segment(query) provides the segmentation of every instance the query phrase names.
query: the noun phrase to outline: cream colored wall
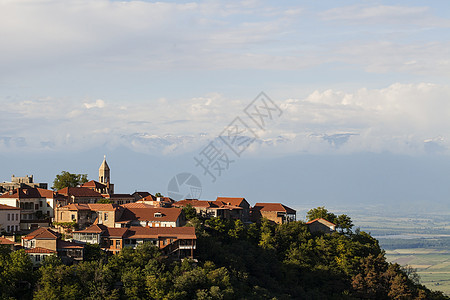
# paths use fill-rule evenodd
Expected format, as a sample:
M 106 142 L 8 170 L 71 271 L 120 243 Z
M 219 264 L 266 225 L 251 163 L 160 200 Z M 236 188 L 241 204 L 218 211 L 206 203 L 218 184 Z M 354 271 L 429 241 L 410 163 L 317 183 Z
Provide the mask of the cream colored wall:
M 19 230 L 20 228 L 20 210 L 0 210 L 0 223 L 1 231 L 7 231 L 8 226 L 13 226 L 14 230 L 10 230 L 9 232 L 15 231 L 16 225 Z M 8 213 L 10 215 L 10 219 L 8 222 Z M 13 214 L 14 218 L 12 216 Z

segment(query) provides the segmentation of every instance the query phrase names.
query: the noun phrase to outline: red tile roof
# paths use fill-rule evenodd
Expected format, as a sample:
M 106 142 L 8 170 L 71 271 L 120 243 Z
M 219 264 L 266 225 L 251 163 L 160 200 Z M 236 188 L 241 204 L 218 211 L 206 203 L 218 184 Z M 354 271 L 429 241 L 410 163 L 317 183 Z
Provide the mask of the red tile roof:
M 296 214 L 296 211 L 280 203 L 256 203 L 254 207 L 253 206 L 253 210 L 263 211 L 267 211 L 284 212 L 291 214 Z
M 108 204 L 96 203 L 94 204 L 87 204 L 88 207 L 93 211 L 114 211 L 118 209 L 118 205 L 114 204 Z
M 36 239 L 57 239 L 58 237 L 58 233 L 48 228 L 42 227 L 40 227 L 22 238 L 27 240 Z
M 226 204 L 224 205 L 240 206 L 244 202 L 248 203 L 245 198 L 241 198 L 225 197 L 217 197 L 216 202 L 221 202 Z
M 50 190 L 48 190 L 40 188 L 19 188 L 9 192 L 7 192 L 0 196 L 0 198 L 13 198 L 18 199 L 37 198 L 54 198 L 56 195 L 56 193 Z
M 0 205 L 0 210 L 20 210 L 20 208 L 7 205 L 1 204 Z
M 175 222 L 180 216 L 183 210 L 179 208 L 159 208 L 150 207 L 142 208 L 126 207 L 120 218 L 119 222 L 136 220 L 143 221 L 152 221 L 171 222 Z M 160 217 L 155 217 L 155 213 L 160 213 L 163 215 Z
M 155 206 L 152 206 L 152 205 L 140 202 L 142 200 L 140 200 L 137 202 L 124 204 L 120 205 L 121 207 L 130 208 L 151 208 Z
M 328 221 L 328 220 L 321 218 L 317 218 L 315 219 L 310 221 L 305 224 L 311 224 L 317 222 L 321 223 L 327 226 L 337 226 L 333 223 Z
M 107 228 L 107 227 L 101 224 L 94 224 L 83 230 L 77 231 L 72 232 L 75 233 L 100 233 L 108 229 Z
M 81 187 L 92 188 L 99 189 L 103 189 L 107 187 L 106 185 L 101 183 L 94 180 L 91 180 L 81 185 Z
M 125 237 L 128 231 L 128 228 L 112 228 L 108 227 L 104 235 L 104 236 L 108 237 L 117 238 L 121 238 Z
M 57 240 L 57 249 L 83 249 L 85 245 L 74 242 L 65 241 L 61 240 Z
M 39 247 L 35 247 L 37 248 L 27 249 L 24 251 L 27 253 L 39 253 L 54 254 L 58 252 L 50 249 Z
M 131 226 L 126 236 L 126 237 L 135 239 L 146 238 L 171 237 L 181 239 L 181 238 L 190 239 L 196 239 L 195 231 L 195 227 L 145 227 Z
M 71 211 L 87 210 L 91 210 L 91 208 L 87 205 L 89 204 L 83 204 L 73 203 L 62 207 L 60 208 Z
M 1 237 L 0 238 L 0 244 L 3 245 L 13 245 L 16 244 L 12 241 L 8 239 Z
M 69 195 L 77 197 L 88 197 L 99 198 L 103 198 L 101 194 L 95 191 L 85 187 L 66 187 L 66 188 L 59 190 L 58 193 L 67 196 Z
M 193 206 L 194 207 L 203 207 L 205 208 L 210 207 L 214 207 L 216 208 L 220 206 L 218 205 L 212 201 L 203 200 L 191 199 L 183 199 L 185 200 L 181 200 L 174 203 L 174 206 L 178 206 L 183 207 L 189 205 L 189 204 Z
M 144 197 L 141 199 L 139 200 L 142 201 L 156 201 L 156 197 L 154 195 L 150 194 L 148 194 L 148 195 Z

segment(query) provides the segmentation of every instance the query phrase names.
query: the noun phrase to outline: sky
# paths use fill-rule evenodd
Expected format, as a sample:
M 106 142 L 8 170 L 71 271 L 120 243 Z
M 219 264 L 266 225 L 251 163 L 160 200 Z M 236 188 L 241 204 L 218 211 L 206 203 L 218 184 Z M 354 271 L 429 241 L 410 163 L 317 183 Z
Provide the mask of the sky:
M 447 171 L 450 151 L 450 4 L 444 1 L 203 1 L 0 0 L 0 160 L 0 181 L 9 181 L 11 175 L 21 176 L 30 173 L 50 183 L 61 170 L 86 173 L 94 180 L 103 155 L 107 155 L 109 164 L 116 166 L 119 191 L 126 192 L 142 189 L 165 193 L 167 182 L 179 172 L 192 173 L 200 179 L 204 188 L 203 197 L 211 198 L 224 193 L 249 195 L 252 199 L 270 202 L 281 192 L 286 202 L 294 206 L 302 201 L 316 205 L 381 197 L 387 202 L 397 199 L 402 203 L 413 197 L 417 202 L 430 201 L 424 192 L 433 190 L 433 201 L 444 201 L 450 197 L 450 190 L 444 187 L 450 176 Z M 212 142 L 227 155 L 229 165 L 215 181 L 195 161 Z M 239 155 L 230 151 L 219 137 L 237 120 L 245 123 L 250 130 L 243 135 L 252 139 Z M 245 112 L 247 108 L 258 101 L 262 91 L 274 111 L 262 128 Z M 323 186 L 336 185 L 341 180 L 362 183 L 349 190 L 341 187 L 337 193 L 329 193 Z M 386 173 L 394 173 L 398 184 L 383 184 Z M 309 183 L 285 185 L 285 176 Z M 363 170 L 380 169 L 370 173 L 360 182 Z M 299 190 L 311 189 L 298 201 Z M 325 182 L 317 169 L 326 169 Z M 265 178 L 270 178 L 270 184 L 257 185 Z M 253 173 L 259 166 L 266 166 L 257 174 Z M 366 196 L 369 189 L 375 197 Z M 412 179 L 411 169 L 417 170 Z

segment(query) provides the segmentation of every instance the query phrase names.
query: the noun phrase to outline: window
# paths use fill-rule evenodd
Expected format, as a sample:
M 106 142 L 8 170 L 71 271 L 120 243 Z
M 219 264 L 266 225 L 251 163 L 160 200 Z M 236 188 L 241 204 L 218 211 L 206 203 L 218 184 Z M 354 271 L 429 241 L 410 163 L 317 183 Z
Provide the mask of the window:
M 8 212 L 7 216 L 7 220 L 10 221 L 10 214 Z
M 72 214 L 71 217 L 72 221 L 75 221 L 76 219 L 76 218 L 75 214 Z
M 121 242 L 120 240 L 116 240 L 116 248 L 120 248 Z
M 35 255 L 35 261 L 40 261 L 41 259 L 40 255 Z
M 15 229 L 16 233 L 18 230 L 19 232 L 18 225 L 15 225 Z
M 104 220 L 107 221 L 108 219 L 108 213 L 104 213 Z
M 38 210 L 39 209 L 39 205 L 37 204 L 35 204 L 35 210 Z
M 43 202 L 41 201 L 39 201 L 39 207 L 42 207 L 43 206 Z
M 7 228 L 7 232 L 10 232 L 10 226 L 8 224 Z

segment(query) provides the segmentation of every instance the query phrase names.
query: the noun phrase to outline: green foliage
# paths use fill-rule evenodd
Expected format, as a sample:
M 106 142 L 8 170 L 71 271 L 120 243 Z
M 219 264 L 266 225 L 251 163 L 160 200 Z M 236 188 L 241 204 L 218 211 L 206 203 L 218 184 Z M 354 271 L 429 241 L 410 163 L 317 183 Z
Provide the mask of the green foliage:
M 182 210 L 187 220 L 190 220 L 196 217 L 197 216 L 196 209 L 190 204 L 188 204 L 182 208 Z
M 97 203 L 104 204 L 110 204 L 112 203 L 110 199 L 104 198 L 103 198 L 99 200 L 98 199 Z
M 61 174 L 56 175 L 55 179 L 54 180 L 52 189 L 57 190 L 59 190 L 68 187 L 75 187 L 88 181 L 87 178 L 87 174 L 73 174 L 66 171 L 62 171 Z
M 160 193 L 159 192 L 155 194 L 155 197 L 165 197 Z
M 174 260 L 162 256 L 158 248 L 147 242 L 134 249 L 126 247 L 119 254 L 108 256 L 96 245 L 86 245 L 86 261 L 70 266 L 63 265 L 60 259 L 55 256 L 48 257 L 37 271 L 32 271 L 31 261 L 23 250 L 11 253 L 7 248 L 0 251 L 0 270 L 2 278 L 0 282 L 0 299 L 16 298 L 33 299 L 450 299 L 439 292 L 433 292 L 418 283 L 418 278 L 414 270 L 387 263 L 384 254 L 377 241 L 365 232 L 358 231 L 354 233 L 338 232 L 331 234 L 311 234 L 306 224 L 301 221 L 278 225 L 264 219 L 260 224 L 245 224 L 239 220 L 233 221 L 215 218 L 204 221 L 195 217 L 191 221 L 197 230 L 197 253 L 196 261 L 188 259 Z

